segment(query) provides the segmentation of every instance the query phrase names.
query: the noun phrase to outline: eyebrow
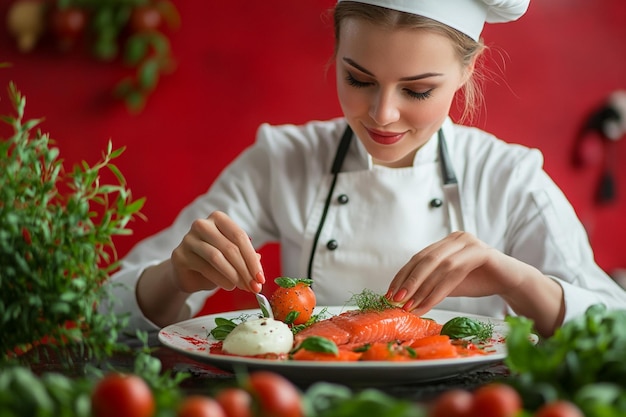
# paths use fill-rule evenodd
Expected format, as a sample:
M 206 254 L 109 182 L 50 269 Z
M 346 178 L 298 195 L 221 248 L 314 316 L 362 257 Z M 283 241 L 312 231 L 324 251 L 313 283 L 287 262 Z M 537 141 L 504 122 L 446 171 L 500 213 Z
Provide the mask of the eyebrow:
M 400 81 L 414 81 L 432 77 L 443 76 L 443 74 L 441 73 L 428 72 L 426 73 L 420 74 L 412 76 L 404 77 L 400 78 Z M 357 63 L 353 60 L 343 56 L 342 60 L 349 65 L 370 76 L 376 78 L 374 74 Z

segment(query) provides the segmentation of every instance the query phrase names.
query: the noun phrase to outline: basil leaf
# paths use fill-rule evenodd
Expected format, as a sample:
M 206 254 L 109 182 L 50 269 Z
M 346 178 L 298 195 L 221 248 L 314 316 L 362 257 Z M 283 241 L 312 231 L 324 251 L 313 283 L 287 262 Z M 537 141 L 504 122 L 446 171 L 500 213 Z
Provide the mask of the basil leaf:
M 273 281 L 279 286 L 285 288 L 290 288 L 294 287 L 298 284 L 302 283 L 308 286 L 312 285 L 313 281 L 314 280 L 302 278 L 279 277 L 278 277 Z
M 215 322 L 216 326 L 221 327 L 219 326 L 226 327 L 231 326 L 232 328 L 236 327 L 236 323 L 233 321 L 232 320 L 218 317 L 216 319 L 215 317 Z
M 237 325 L 234 321 L 229 319 L 217 317 L 215 320 L 216 327 L 211 330 L 210 333 L 216 340 L 224 340 L 226 337 Z
M 485 341 L 489 339 L 493 336 L 493 324 L 482 322 L 482 321 L 467 317 L 455 317 L 446 322 L 441 329 L 440 334 L 448 336 L 453 339 L 476 339 L 480 341 Z
M 284 322 L 287 324 L 291 324 L 296 320 L 300 313 L 296 311 L 290 311 L 285 318 Z
M 294 352 L 301 349 L 304 349 L 312 352 L 329 353 L 336 355 L 339 353 L 337 345 L 332 341 L 326 338 L 318 336 L 310 336 L 303 341 L 294 351 Z

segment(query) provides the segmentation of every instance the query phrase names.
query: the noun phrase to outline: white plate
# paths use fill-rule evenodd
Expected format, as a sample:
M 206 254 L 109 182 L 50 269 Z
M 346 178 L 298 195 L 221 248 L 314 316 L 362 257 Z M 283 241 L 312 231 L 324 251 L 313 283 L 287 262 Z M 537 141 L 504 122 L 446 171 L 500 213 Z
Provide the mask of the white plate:
M 260 370 L 270 370 L 281 374 L 295 382 L 307 384 L 319 381 L 335 382 L 351 385 L 395 385 L 443 379 L 474 370 L 502 361 L 506 356 L 506 346 L 503 338 L 507 330 L 507 324 L 502 320 L 481 316 L 441 310 L 432 310 L 423 316 L 433 319 L 442 324 L 455 317 L 462 316 L 475 318 L 494 324 L 494 340 L 491 354 L 449 359 L 418 360 L 405 362 L 376 361 L 348 362 L 295 361 L 262 359 L 215 354 L 209 352 L 211 345 L 217 341 L 209 333 L 215 326 L 215 318 L 219 317 L 231 319 L 247 315 L 261 314 L 259 309 L 252 309 L 227 312 L 202 316 L 165 327 L 159 333 L 158 338 L 163 345 L 188 356 L 200 362 L 206 363 L 231 372 L 241 369 L 249 371 Z M 325 307 L 330 315 L 338 314 L 353 307 Z M 317 307 L 315 311 L 319 312 L 323 307 Z

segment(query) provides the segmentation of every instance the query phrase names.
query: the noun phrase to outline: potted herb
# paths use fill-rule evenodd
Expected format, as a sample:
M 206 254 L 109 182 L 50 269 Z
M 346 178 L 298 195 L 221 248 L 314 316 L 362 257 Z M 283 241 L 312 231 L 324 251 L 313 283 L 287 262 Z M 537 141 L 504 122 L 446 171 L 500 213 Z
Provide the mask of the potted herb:
M 97 358 L 111 354 L 117 346 L 117 335 L 123 325 L 123 318 L 112 314 L 99 314 L 95 308 L 102 300 L 107 287 L 102 285 L 117 266 L 117 256 L 112 238 L 116 235 L 131 234 L 127 223 L 140 214 L 145 199 L 133 199 L 122 174 L 111 161 L 123 152 L 123 148 L 114 150 L 110 142 L 100 161 L 92 165 L 84 162 L 67 172 L 49 135 L 34 130 L 41 120 L 24 120 L 25 99 L 11 82 L 8 93 L 15 115 L 0 115 L 1 121 L 12 126 L 12 136 L 0 139 L 0 330 L 0 364 L 11 360 L 41 343 L 64 348 L 63 352 L 72 352 L 74 347 Z M 112 184 L 104 184 L 101 178 L 102 170 L 110 171 L 115 179 Z

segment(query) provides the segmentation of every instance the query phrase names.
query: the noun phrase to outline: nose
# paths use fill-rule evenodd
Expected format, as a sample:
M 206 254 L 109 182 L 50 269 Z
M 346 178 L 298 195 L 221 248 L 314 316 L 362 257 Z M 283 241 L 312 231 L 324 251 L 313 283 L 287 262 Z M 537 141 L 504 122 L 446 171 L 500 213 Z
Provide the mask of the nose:
M 369 115 L 378 125 L 383 126 L 398 121 L 400 114 L 400 110 L 392 91 L 379 90 L 372 102 L 370 106 Z

